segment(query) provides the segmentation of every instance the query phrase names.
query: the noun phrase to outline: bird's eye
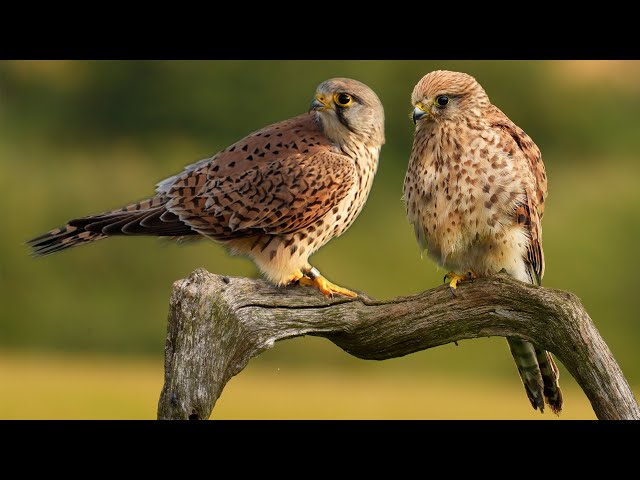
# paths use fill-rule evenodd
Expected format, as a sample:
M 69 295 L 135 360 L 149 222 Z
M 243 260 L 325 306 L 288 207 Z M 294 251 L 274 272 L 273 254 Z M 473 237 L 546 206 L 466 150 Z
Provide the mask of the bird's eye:
M 348 107 L 352 102 L 353 101 L 351 95 L 350 95 L 346 93 L 338 93 L 334 95 L 334 101 L 338 106 L 343 107 Z
M 447 105 L 449 102 L 449 97 L 445 95 L 440 95 L 436 97 L 436 103 L 439 107 L 443 107 Z

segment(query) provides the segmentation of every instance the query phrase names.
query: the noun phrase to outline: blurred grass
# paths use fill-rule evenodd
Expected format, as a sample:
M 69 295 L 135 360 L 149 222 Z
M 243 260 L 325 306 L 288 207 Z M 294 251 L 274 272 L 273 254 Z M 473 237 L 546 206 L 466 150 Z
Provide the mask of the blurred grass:
M 214 409 L 212 419 L 534 419 L 551 420 L 559 418 L 550 413 L 541 414 L 532 410 L 519 391 L 504 381 L 459 377 L 451 378 L 436 374 L 404 373 L 392 376 L 371 372 L 362 375 L 349 370 L 320 368 L 302 369 L 289 366 L 280 368 L 250 365 L 247 369 L 230 381 Z M 0 355 L 0 379 L 4 393 L 0 398 L 0 419 L 154 419 L 163 379 L 161 362 L 148 359 L 90 355 L 30 354 L 2 351 Z M 577 387 L 565 388 L 566 407 L 561 419 L 596 419 L 586 398 Z
M 412 136 L 409 97 L 414 84 L 428 71 L 442 67 L 475 74 L 494 102 L 531 135 L 542 150 L 549 178 L 549 196 L 542 228 L 547 267 L 543 284 L 578 294 L 632 384 L 640 385 L 640 368 L 637 287 L 632 275 L 640 266 L 637 244 L 640 233 L 640 62 L 520 61 L 219 61 L 212 62 L 62 61 L 58 62 L 0 62 L 0 214 L 4 224 L 0 242 L 0 348 L 35 354 L 32 375 L 48 363 L 36 361 L 41 352 L 103 353 L 124 372 L 130 359 L 151 354 L 161 369 L 168 300 L 172 283 L 200 266 L 220 274 L 258 277 L 256 267 L 247 259 L 229 256 L 222 247 L 208 241 L 181 247 L 151 238 L 114 238 L 41 259 L 30 258 L 24 241 L 59 225 L 70 218 L 103 211 L 153 194 L 154 184 L 258 128 L 306 111 L 316 85 L 328 77 L 349 76 L 363 81 L 376 90 L 385 105 L 387 138 L 369 202 L 352 227 L 313 256 L 311 262 L 331 280 L 381 299 L 417 292 L 440 284 L 443 275 L 429 259 L 421 260 L 400 199 Z M 283 343 L 251 363 L 263 373 L 280 367 L 281 377 L 312 390 L 302 372 L 323 369 L 352 384 L 361 375 L 381 384 L 378 395 L 400 381 L 397 391 L 411 396 L 403 376 L 430 380 L 419 384 L 454 390 L 476 382 L 508 389 L 509 406 L 528 414 L 528 404 L 503 339 L 472 340 L 376 364 L 355 360 L 324 340 L 302 338 Z M 20 366 L 29 364 L 29 356 L 17 356 L 11 366 L 4 365 L 4 375 L 13 379 L 14 402 L 28 404 L 39 383 L 46 384 L 45 374 L 20 387 Z M 125 404 L 132 400 L 114 372 L 104 374 L 114 398 L 128 398 L 119 408 L 113 400 L 113 417 L 131 411 Z M 247 372 L 247 382 L 260 385 L 264 376 Z M 572 389 L 576 385 L 563 369 L 562 385 Z M 478 413 L 470 402 L 459 415 Z M 64 362 L 86 361 L 82 354 Z M 296 380 L 286 374 L 295 364 Z M 43 403 L 59 401 L 43 396 Z M 462 398 L 476 393 L 457 393 Z

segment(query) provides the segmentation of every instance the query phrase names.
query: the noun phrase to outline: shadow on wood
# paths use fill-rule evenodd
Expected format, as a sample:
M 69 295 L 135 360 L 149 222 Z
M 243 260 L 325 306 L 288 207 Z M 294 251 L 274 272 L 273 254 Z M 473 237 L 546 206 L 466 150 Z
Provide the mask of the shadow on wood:
M 568 292 L 527 285 L 502 274 L 460 285 L 455 299 L 445 285 L 416 295 L 378 302 L 362 294 L 356 299 L 339 298 L 327 299 L 315 289 L 296 286 L 277 289 L 264 281 L 215 275 L 198 268 L 186 279 L 174 283 L 170 306 L 165 354 L 165 380 L 158 407 L 158 419 L 208 419 L 226 383 L 243 369 L 251 359 L 272 346 L 277 341 L 304 335 L 325 337 L 350 354 L 363 359 L 384 360 L 464 339 L 493 336 L 520 336 L 555 354 L 583 389 L 599 419 L 640 419 L 640 409 L 626 380 L 607 346 L 576 296 Z

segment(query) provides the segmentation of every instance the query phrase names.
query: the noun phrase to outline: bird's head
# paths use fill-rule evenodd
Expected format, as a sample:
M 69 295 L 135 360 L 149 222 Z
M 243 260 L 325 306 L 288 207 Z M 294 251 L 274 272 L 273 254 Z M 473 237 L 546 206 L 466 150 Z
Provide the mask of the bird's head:
M 364 141 L 378 147 L 384 144 L 384 112 L 382 104 L 373 90 L 366 85 L 356 80 L 345 78 L 334 78 L 325 81 L 318 86 L 310 110 L 314 112 L 322 126 L 325 133 L 330 140 L 340 145 L 356 137 L 358 141 Z
M 491 104 L 484 90 L 474 78 L 466 73 L 439 70 L 428 73 L 415 86 L 411 98 L 414 109 L 412 113 L 413 123 L 417 125 L 422 121 L 441 121 L 467 115 L 480 115 L 483 109 Z

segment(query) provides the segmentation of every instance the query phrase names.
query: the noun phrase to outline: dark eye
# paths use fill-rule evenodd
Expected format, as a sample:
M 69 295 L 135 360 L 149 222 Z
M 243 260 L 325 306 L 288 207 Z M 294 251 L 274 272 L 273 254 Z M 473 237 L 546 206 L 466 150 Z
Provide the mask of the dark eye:
M 334 100 L 337 105 L 341 107 L 345 107 L 349 106 L 352 102 L 352 96 L 346 93 L 338 93 L 334 95 Z
M 446 106 L 449 102 L 449 97 L 445 95 L 439 95 L 436 99 L 436 104 L 441 107 L 442 107 Z

